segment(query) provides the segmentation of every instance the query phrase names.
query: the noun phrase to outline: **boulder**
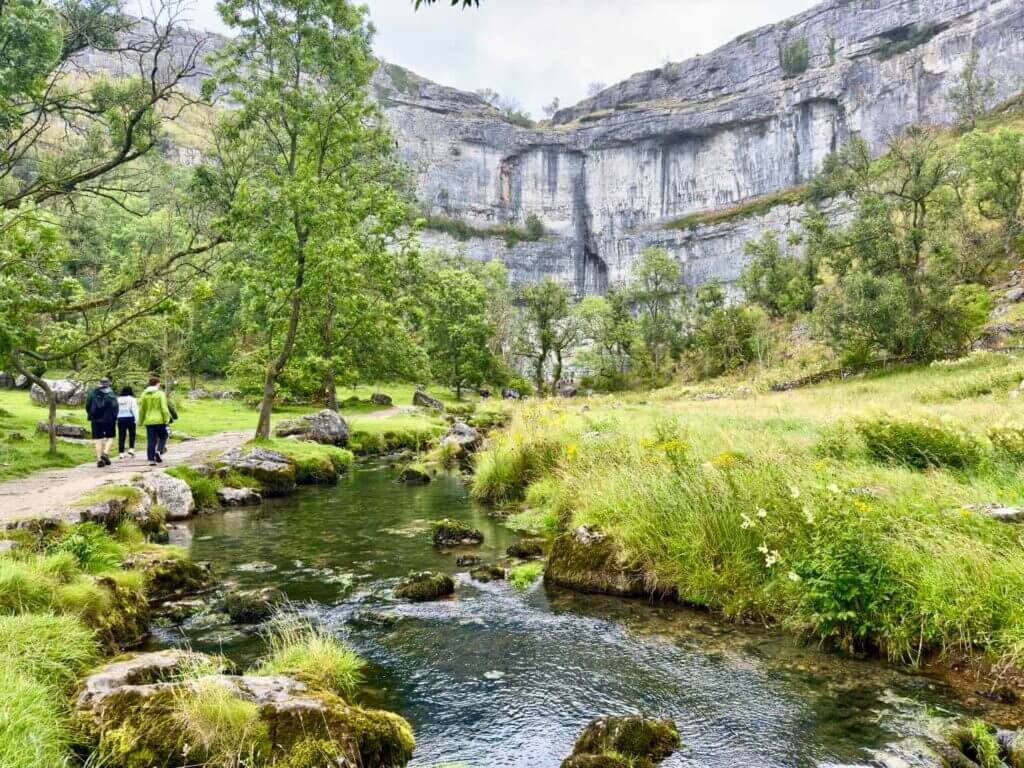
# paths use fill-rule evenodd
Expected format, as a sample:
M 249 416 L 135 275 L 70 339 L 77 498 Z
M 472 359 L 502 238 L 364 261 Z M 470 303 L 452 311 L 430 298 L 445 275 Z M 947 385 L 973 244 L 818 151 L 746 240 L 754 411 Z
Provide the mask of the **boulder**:
M 124 487 L 123 492 L 105 499 L 76 507 L 80 522 L 91 522 L 102 526 L 113 533 L 122 521 L 127 520 L 134 522 L 150 541 L 159 542 L 167 541 L 167 531 L 163 510 L 155 507 L 149 495 L 139 489 Z
M 208 590 L 214 585 L 210 563 L 197 562 L 187 558 L 170 556 L 160 552 L 143 551 L 130 556 L 125 562 L 125 568 L 142 572 L 145 582 L 145 591 L 151 605 L 176 600 Z
M 562 768 L 649 768 L 661 762 L 679 748 L 681 744 L 677 727 L 670 719 L 657 720 L 636 716 L 600 718 L 591 723 L 576 741 L 572 755 L 561 763 Z
M 240 488 L 222 487 L 217 490 L 217 496 L 219 501 L 223 506 L 233 507 L 259 505 L 262 501 L 262 496 L 255 488 Z
M 591 526 L 582 526 L 573 531 L 560 535 L 552 543 L 545 572 L 545 582 L 581 592 L 605 594 L 628 597 L 638 597 L 645 593 L 643 576 L 640 571 L 630 566 L 623 554 L 621 548 L 610 536 Z
M 151 619 L 151 612 L 147 597 L 142 589 L 123 585 L 108 577 L 97 577 L 96 582 L 109 596 L 101 610 L 86 610 L 81 615 L 82 621 L 94 631 L 98 640 L 107 652 L 112 654 L 122 650 L 140 646 L 148 638 Z
M 279 423 L 275 429 L 275 435 L 279 437 L 294 437 L 308 441 L 326 445 L 344 446 L 348 444 L 349 436 L 349 427 L 343 418 L 336 412 L 329 409 L 324 409 L 316 413 L 305 415 L 297 419 L 287 420 Z
M 152 472 L 147 474 L 142 482 L 142 487 L 156 505 L 160 505 L 165 511 L 166 519 L 170 521 L 177 521 L 189 519 L 194 515 L 196 508 L 191 489 L 185 481 L 171 476 L 163 472 Z
M 20 374 L 15 377 L 14 388 L 21 390 L 30 389 L 31 383 L 27 376 L 23 374 Z
M 296 467 L 285 455 L 260 447 L 239 447 L 223 454 L 218 458 L 228 469 L 253 478 L 259 482 L 262 494 L 266 496 L 281 496 L 290 494 L 296 488 Z
M 76 439 L 85 439 L 89 438 L 90 434 L 86 428 L 82 426 L 60 423 L 55 423 L 55 433 L 58 437 Z M 49 423 L 46 421 L 41 421 L 37 423 L 37 433 L 48 434 L 49 430 Z
M 447 518 L 434 522 L 432 532 L 432 539 L 435 547 L 448 547 L 480 545 L 484 540 L 483 533 L 460 521 Z
M 25 442 L 29 439 L 22 433 L 17 431 L 12 431 L 5 438 L 6 442 L 11 443 L 20 443 Z
M 0 371 L 0 389 L 16 389 L 16 378 L 14 374 L 4 371 Z
M 567 383 L 560 383 L 557 389 L 557 393 L 560 397 L 571 398 L 576 397 L 579 391 L 575 385 Z
M 1012 523 L 1024 523 L 1024 509 L 1017 507 L 1010 507 L 994 503 L 986 503 L 982 504 L 971 504 L 964 508 L 979 513 L 991 519 L 1003 522 Z
M 370 402 L 375 405 L 386 407 L 393 407 L 393 400 L 389 395 L 382 393 L 373 393 L 370 397 Z
M 423 391 L 418 389 L 414 392 L 413 399 L 413 405 L 432 409 L 441 412 L 445 410 L 444 404 L 439 400 L 428 395 Z
M 539 538 L 530 538 L 521 540 L 509 546 L 506 550 L 506 554 L 511 557 L 523 560 L 528 560 L 543 557 L 546 540 Z
M 418 572 L 403 580 L 395 587 L 394 593 L 397 598 L 409 600 L 415 602 L 423 602 L 437 600 L 452 595 L 455 589 L 454 579 L 446 575 L 430 572 Z
M 483 445 L 483 436 L 477 429 L 461 421 L 457 421 L 451 427 L 449 431 L 441 440 L 442 445 L 452 444 L 457 446 L 460 453 L 467 454 L 471 454 Z
M 517 400 L 522 399 L 522 395 L 518 390 L 510 388 L 504 388 L 501 393 L 503 399 L 510 399 Z
M 77 720 L 101 763 L 126 768 L 150 768 L 157 765 L 169 768 L 211 764 L 235 757 L 211 751 L 211 743 L 190 731 L 179 715 L 183 704 L 212 690 L 223 689 L 231 697 L 247 704 L 256 722 L 242 731 L 244 742 L 230 748 L 260 757 L 258 762 L 289 768 L 321 768 L 352 765 L 402 768 L 410 759 L 415 744 L 409 724 L 393 713 L 350 706 L 333 694 L 312 690 L 299 681 L 283 676 L 236 676 L 213 672 L 196 678 L 187 673 L 198 668 L 217 668 L 221 663 L 214 657 L 178 651 L 164 651 L 140 655 L 103 666 L 86 679 L 76 704 Z
M 398 477 L 398 482 L 404 483 L 410 485 L 423 485 L 428 484 L 433 480 L 426 467 L 421 464 L 410 464 L 403 468 Z
M 288 602 L 284 592 L 274 587 L 266 587 L 258 590 L 240 590 L 228 592 L 222 600 L 221 610 L 228 615 L 234 624 L 256 624 L 264 622 L 270 619 L 278 608 Z
M 195 389 L 190 389 L 188 393 L 188 399 L 205 399 L 211 397 L 208 391 L 202 388 L 197 388 Z
M 503 580 L 506 578 L 506 574 L 505 569 L 497 565 L 485 565 L 475 568 L 470 571 L 470 576 L 473 580 L 486 583 Z
M 482 563 L 482 559 L 478 556 L 474 555 L 461 555 L 456 560 L 456 565 L 459 567 L 472 567 L 480 565 Z
M 56 380 L 46 380 L 48 384 L 54 393 L 57 405 L 82 406 L 85 401 L 87 392 L 84 386 L 79 382 L 68 379 L 60 379 Z M 30 390 L 30 397 L 32 401 L 41 404 L 47 404 L 46 394 L 42 388 L 33 383 Z

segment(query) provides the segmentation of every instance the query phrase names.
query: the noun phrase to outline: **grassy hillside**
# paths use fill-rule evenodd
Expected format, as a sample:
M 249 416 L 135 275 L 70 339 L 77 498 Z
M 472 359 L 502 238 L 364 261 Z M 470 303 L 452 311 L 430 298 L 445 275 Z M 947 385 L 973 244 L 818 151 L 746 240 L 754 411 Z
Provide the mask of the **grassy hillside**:
M 733 619 L 775 620 L 809 636 L 850 649 L 880 652 L 911 663 L 931 654 L 981 653 L 1018 666 L 1024 659 L 1024 537 L 1020 526 L 989 519 L 980 505 L 1024 505 L 1020 468 L 1024 455 L 1022 401 L 1011 395 L 1024 377 L 1024 357 L 979 352 L 963 360 L 867 376 L 785 393 L 762 393 L 740 387 L 727 394 L 709 387 L 674 387 L 646 395 L 595 398 L 585 403 L 557 401 L 526 405 L 478 461 L 473 491 L 478 498 L 520 510 L 516 524 L 554 532 L 586 524 L 601 527 L 623 546 L 628 560 L 643 570 L 649 590 L 720 611 Z

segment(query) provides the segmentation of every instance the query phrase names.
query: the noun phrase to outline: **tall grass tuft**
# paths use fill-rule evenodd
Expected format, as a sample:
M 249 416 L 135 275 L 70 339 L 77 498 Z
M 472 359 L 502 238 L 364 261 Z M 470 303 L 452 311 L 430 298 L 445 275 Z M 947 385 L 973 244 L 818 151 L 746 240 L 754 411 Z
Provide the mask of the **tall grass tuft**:
M 857 430 L 864 440 L 871 455 L 879 461 L 889 461 L 917 469 L 938 468 L 949 468 L 959 470 L 968 470 L 977 466 L 982 458 L 981 446 L 974 437 L 958 426 L 934 420 L 913 420 L 881 416 L 858 421 Z
M 93 632 L 84 627 L 73 617 L 48 614 L 24 614 L 0 617 L 0 656 L 16 670 L 65 693 L 70 693 L 80 676 L 99 661 L 99 651 Z
M 271 749 L 268 725 L 262 721 L 258 704 L 239 698 L 238 691 L 229 683 L 215 677 L 200 679 L 183 688 L 175 704 L 175 719 L 184 732 L 187 744 L 204 757 L 201 764 L 209 768 L 243 768 L 265 764 Z
M 0 656 L 0 766 L 7 768 L 59 768 L 68 764 L 71 735 L 64 713 L 47 685 L 20 670 L 16 659 Z
M 331 692 L 350 700 L 362 682 L 365 662 L 358 654 L 322 627 L 316 626 L 291 613 L 281 612 L 269 623 L 266 633 L 269 655 L 256 665 L 257 674 L 284 675 L 296 678 L 313 688 Z

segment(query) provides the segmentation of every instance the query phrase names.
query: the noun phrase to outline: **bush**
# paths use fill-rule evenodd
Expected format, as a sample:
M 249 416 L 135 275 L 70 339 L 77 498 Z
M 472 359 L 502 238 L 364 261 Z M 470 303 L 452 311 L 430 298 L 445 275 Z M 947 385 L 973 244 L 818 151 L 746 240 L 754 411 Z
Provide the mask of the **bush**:
M 810 61 L 810 47 L 808 42 L 804 37 L 782 48 L 780 55 L 780 65 L 786 79 L 794 78 L 807 71 Z
M 782 254 L 777 234 L 768 231 L 760 241 L 747 242 L 745 252 L 751 259 L 739 276 L 738 283 L 748 301 L 760 305 L 773 317 L 785 317 L 813 309 L 817 276 L 816 264 L 811 258 L 800 259 Z
M 543 563 L 536 561 L 532 561 L 513 567 L 508 574 L 508 580 L 517 591 L 524 591 L 543 574 L 544 567 Z
M 842 460 L 848 459 L 853 456 L 859 446 L 859 437 L 855 430 L 848 424 L 842 422 L 823 428 L 814 447 L 815 454 L 823 458 Z
M 124 546 L 113 538 L 104 527 L 94 523 L 89 522 L 76 525 L 63 537 L 49 546 L 48 551 L 52 554 L 68 553 L 74 555 L 80 569 L 90 573 L 99 573 L 119 568 L 127 554 Z
M 352 699 L 363 679 L 364 661 L 359 655 L 334 636 L 322 628 L 314 626 L 294 615 L 280 614 L 270 623 L 266 636 L 270 655 L 256 666 L 256 672 L 260 674 L 285 675 L 296 678 L 313 688 L 334 693 L 348 700 Z
M 987 432 L 987 436 L 993 446 L 994 451 L 997 457 L 1011 464 L 1024 464 L 1024 426 L 1017 426 L 1004 425 L 991 427 Z
M 879 461 L 897 463 L 918 469 L 937 468 L 949 468 L 959 470 L 967 470 L 976 467 L 982 456 L 981 447 L 975 438 L 960 428 L 936 421 L 919 421 L 899 419 L 882 416 L 872 419 L 865 419 L 857 422 L 857 430 L 864 440 L 870 454 Z

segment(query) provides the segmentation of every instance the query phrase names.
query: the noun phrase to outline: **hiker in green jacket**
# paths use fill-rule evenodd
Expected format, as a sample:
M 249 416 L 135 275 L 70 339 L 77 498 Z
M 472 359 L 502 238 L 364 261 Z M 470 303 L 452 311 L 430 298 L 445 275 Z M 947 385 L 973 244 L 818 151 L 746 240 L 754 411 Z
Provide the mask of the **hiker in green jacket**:
M 162 462 L 160 449 L 167 439 L 167 426 L 171 419 L 171 415 L 166 396 L 159 386 L 160 382 L 158 377 L 153 376 L 149 380 L 149 385 L 144 391 L 139 402 L 139 423 L 146 428 L 147 442 L 147 460 L 151 466 Z

